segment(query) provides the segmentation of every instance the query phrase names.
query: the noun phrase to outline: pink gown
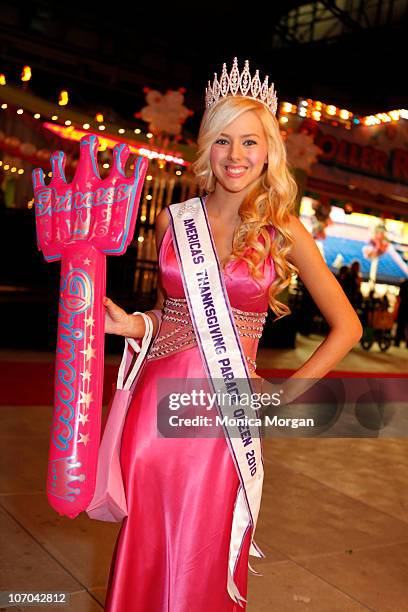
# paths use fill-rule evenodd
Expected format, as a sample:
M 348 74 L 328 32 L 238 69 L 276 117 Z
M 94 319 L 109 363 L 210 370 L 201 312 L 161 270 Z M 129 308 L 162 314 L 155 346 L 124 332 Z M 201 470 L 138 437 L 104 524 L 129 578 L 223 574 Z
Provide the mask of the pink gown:
M 175 353 L 144 362 L 124 426 L 121 450 L 121 463 L 129 515 L 123 520 L 112 558 L 105 607 L 107 612 L 233 612 L 246 610 L 245 601 L 242 606 L 232 600 L 227 591 L 227 568 L 233 512 L 239 481 L 225 438 L 164 438 L 157 435 L 156 381 L 163 377 L 206 378 L 198 345 Z M 231 306 L 242 310 L 264 312 L 269 304 L 267 292 L 275 274 L 273 261 L 269 256 L 264 263 L 264 278 L 256 283 L 251 277 L 245 262 L 230 262 L 223 276 Z M 173 244 L 170 224 L 160 245 L 159 266 L 163 286 L 168 297 L 186 298 Z M 248 529 L 235 569 L 234 580 L 242 596 L 247 600 L 247 588 L 250 533 Z M 245 353 L 256 358 L 258 339 L 242 338 L 247 341 Z

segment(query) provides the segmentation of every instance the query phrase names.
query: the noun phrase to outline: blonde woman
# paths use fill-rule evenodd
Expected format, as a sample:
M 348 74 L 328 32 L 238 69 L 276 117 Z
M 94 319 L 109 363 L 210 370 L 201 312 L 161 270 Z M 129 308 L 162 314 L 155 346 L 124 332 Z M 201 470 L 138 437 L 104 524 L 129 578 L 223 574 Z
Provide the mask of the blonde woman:
M 185 378 L 207 378 L 202 356 L 207 347 L 199 345 L 192 322 L 174 242 L 175 237 L 168 208 L 157 216 L 156 233 L 159 264 L 159 289 L 155 310 L 150 312 L 155 336 L 142 370 L 127 416 L 121 445 L 121 462 L 129 513 L 123 522 L 113 555 L 105 609 L 111 612 L 227 612 L 246 609 L 248 561 L 253 534 L 251 529 L 245 530 L 237 548 L 231 577 L 228 569 L 233 547 L 233 517 L 241 480 L 225 437 L 164 439 L 157 436 L 157 381 L 163 377 Z M 233 316 L 248 375 L 255 378 L 256 352 L 268 306 L 280 317 L 290 313 L 289 308 L 278 300 L 279 293 L 289 284 L 292 274 L 298 273 L 331 328 L 328 336 L 295 374 L 299 378 L 321 378 L 339 362 L 359 339 L 362 332 L 360 322 L 336 279 L 326 265 L 312 237 L 293 213 L 296 185 L 287 168 L 286 156 L 276 117 L 276 95 L 269 85 L 258 87 L 258 73 L 249 76 L 248 62 L 239 74 L 236 59 L 230 75 L 224 66 L 222 79 L 209 86 L 206 96 L 207 108 L 203 117 L 198 139 L 198 155 L 193 167 L 199 184 L 207 194 L 201 201 L 220 268 L 228 305 Z M 141 315 L 129 315 L 106 297 L 106 332 L 137 338 L 143 338 L 144 324 Z

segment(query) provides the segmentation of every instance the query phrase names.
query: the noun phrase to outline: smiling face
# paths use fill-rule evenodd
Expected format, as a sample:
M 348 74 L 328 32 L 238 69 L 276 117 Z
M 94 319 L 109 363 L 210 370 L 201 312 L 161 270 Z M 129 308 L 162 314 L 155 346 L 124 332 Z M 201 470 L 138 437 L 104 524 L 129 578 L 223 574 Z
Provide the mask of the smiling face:
M 216 188 L 234 193 L 247 192 L 251 189 L 252 184 L 257 180 L 262 173 L 267 162 L 267 142 L 262 123 L 256 112 L 250 110 L 243 113 L 224 128 L 218 135 L 211 147 L 210 158 L 211 167 L 216 179 Z

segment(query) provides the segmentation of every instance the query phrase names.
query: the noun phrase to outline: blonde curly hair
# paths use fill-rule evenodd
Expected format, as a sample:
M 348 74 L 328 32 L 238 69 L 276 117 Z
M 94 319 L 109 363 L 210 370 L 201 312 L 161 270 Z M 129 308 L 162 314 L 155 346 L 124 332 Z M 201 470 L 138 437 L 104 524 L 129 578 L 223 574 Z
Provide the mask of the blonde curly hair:
M 297 192 L 297 185 L 288 168 L 286 152 L 276 117 L 260 102 L 241 96 L 228 96 L 206 110 L 202 119 L 199 132 L 197 157 L 191 167 L 200 188 L 209 194 L 215 190 L 216 180 L 210 165 L 210 153 L 211 147 L 223 129 L 243 113 L 250 110 L 255 111 L 262 123 L 267 142 L 268 156 L 267 166 L 241 204 L 239 210 L 241 223 L 234 233 L 232 254 L 222 262 L 223 270 L 229 261 L 240 260 L 246 261 L 251 275 L 255 280 L 262 277 L 261 266 L 269 254 L 274 262 L 276 276 L 268 291 L 269 306 L 276 315 L 276 320 L 291 313 L 290 308 L 275 297 L 290 284 L 292 274 L 298 274 L 298 269 L 288 261 L 286 257 L 293 243 L 293 236 L 289 229 L 289 215 L 294 213 L 294 204 Z M 275 229 L 275 237 L 272 242 L 267 228 L 272 225 Z M 248 247 L 252 247 L 250 256 L 244 253 Z M 259 235 L 264 238 L 264 247 L 258 239 Z

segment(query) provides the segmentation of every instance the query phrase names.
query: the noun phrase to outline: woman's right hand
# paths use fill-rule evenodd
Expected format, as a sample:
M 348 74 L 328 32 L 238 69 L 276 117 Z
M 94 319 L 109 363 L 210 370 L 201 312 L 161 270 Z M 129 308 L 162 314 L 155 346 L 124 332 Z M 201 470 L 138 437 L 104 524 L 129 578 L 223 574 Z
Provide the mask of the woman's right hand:
M 121 335 L 127 335 L 127 331 L 129 328 L 131 315 L 127 313 L 110 299 L 104 295 L 103 300 L 103 304 L 105 307 L 105 333 Z

